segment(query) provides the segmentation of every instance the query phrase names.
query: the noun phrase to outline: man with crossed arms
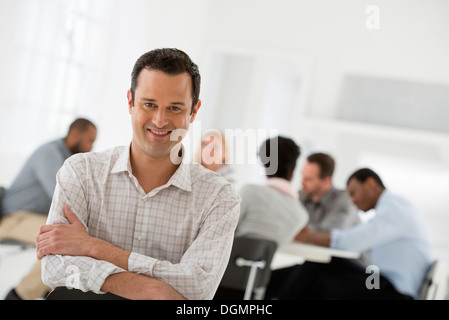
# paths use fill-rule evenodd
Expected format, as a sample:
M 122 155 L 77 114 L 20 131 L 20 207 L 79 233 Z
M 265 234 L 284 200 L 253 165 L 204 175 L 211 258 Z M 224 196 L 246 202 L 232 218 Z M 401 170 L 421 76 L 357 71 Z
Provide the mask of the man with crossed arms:
M 42 280 L 50 287 L 66 286 L 68 282 L 78 284 L 78 289 L 100 293 L 108 292 L 129 299 L 212 299 L 227 265 L 238 218 L 240 199 L 230 183 L 217 174 L 199 165 L 182 161 L 182 149 L 178 137 L 183 137 L 196 116 L 201 104 L 199 99 L 200 77 L 198 68 L 183 51 L 175 49 L 155 49 L 143 55 L 137 60 L 132 73 L 131 89 L 127 93 L 128 105 L 133 131 L 131 144 L 88 155 L 74 156 L 66 162 L 57 175 L 57 184 L 47 224 L 42 227 L 37 238 L 37 257 L 42 260 Z M 74 275 L 66 270 L 80 270 Z

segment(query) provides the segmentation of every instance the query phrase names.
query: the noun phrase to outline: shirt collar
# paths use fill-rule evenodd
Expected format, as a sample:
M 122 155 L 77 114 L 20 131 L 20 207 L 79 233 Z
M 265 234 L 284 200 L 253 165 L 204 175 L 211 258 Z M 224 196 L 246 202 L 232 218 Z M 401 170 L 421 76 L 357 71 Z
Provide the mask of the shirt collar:
M 130 162 L 130 158 L 129 153 L 130 155 L 130 147 L 126 147 L 128 148 L 124 148 L 112 169 L 111 173 L 115 173 L 127 171 L 131 174 L 132 174 L 131 166 Z
M 313 202 L 310 196 L 303 194 L 305 193 L 300 192 L 300 197 L 303 199 L 304 203 L 310 203 L 324 205 L 329 202 L 328 201 L 335 189 L 336 188 L 332 186 L 324 195 L 315 202 Z
M 384 199 L 391 193 L 386 189 L 384 189 L 380 195 L 374 208 L 375 209 L 377 209 L 382 202 L 386 200 Z
M 184 158 L 183 158 L 178 168 L 166 184 L 162 186 L 155 189 L 159 189 L 163 187 L 167 187 L 171 185 L 175 186 L 183 190 L 190 191 L 192 190 L 191 185 L 190 168 L 188 163 L 185 163 Z M 130 160 L 130 147 L 126 147 L 119 156 L 115 164 L 112 169 L 111 173 L 127 172 L 132 176 L 132 170 Z
M 286 194 L 295 200 L 299 200 L 299 195 L 297 191 L 291 183 L 291 182 L 285 179 L 276 177 L 272 177 L 272 178 L 267 179 L 266 184 L 268 186 L 278 190 Z
M 183 190 L 190 191 L 192 190 L 191 185 L 190 166 L 189 164 L 185 163 L 183 158 L 183 160 L 181 163 L 178 168 L 168 182 L 167 185 L 171 184 Z
M 334 192 L 335 188 L 333 186 L 317 201 L 322 203 L 324 204 L 328 203 Z

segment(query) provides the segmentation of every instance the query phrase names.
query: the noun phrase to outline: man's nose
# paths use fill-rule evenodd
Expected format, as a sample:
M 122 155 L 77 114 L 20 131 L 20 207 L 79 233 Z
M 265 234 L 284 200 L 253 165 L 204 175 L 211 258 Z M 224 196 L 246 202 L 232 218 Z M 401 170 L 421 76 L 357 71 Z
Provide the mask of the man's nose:
M 164 110 L 159 109 L 154 113 L 152 121 L 158 128 L 161 128 L 167 124 L 167 119 Z

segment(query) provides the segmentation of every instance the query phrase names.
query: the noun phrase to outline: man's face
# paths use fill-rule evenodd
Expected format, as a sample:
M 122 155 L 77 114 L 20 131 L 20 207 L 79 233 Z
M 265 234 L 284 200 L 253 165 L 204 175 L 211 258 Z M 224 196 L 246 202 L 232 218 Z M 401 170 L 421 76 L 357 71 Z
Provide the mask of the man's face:
M 306 161 L 302 169 L 302 192 L 306 195 L 310 197 L 320 193 L 323 187 L 323 179 L 319 177 L 320 171 L 318 164 Z
M 368 187 L 367 182 L 363 183 L 354 178 L 349 181 L 347 187 L 347 191 L 352 200 L 353 203 L 357 206 L 359 210 L 365 211 L 365 212 L 373 208 L 372 201 Z
M 73 154 L 78 153 L 88 152 L 92 150 L 97 134 L 97 130 L 94 126 L 90 125 L 89 125 L 86 131 L 78 133 L 78 139 L 76 143 L 71 149 L 71 150 Z
M 192 100 L 191 91 L 191 78 L 188 73 L 184 73 L 177 75 L 168 75 L 162 71 L 143 69 L 140 74 L 138 80 L 138 85 L 135 91 L 134 103 L 132 100 L 131 94 L 128 90 L 128 98 L 129 112 L 132 117 L 133 136 L 132 141 L 132 147 L 137 149 L 138 152 L 142 152 L 147 156 L 155 158 L 170 156 L 170 151 L 175 145 L 179 143 L 178 137 L 184 137 L 190 125 L 194 120 L 201 104 L 200 100 L 195 107 L 191 115 Z

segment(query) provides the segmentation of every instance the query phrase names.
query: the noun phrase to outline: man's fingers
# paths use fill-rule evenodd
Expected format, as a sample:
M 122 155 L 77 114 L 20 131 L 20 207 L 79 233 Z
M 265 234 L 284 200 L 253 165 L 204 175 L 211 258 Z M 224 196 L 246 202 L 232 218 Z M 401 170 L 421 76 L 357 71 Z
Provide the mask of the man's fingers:
M 37 258 L 40 260 L 43 256 L 53 253 L 51 252 L 52 248 L 51 245 L 53 244 L 52 243 L 48 238 L 44 236 L 42 237 L 38 236 L 36 243 L 36 250 Z
M 65 216 L 71 225 L 72 224 L 78 222 L 79 222 L 79 220 L 75 214 L 73 212 L 68 205 L 65 205 L 63 211 L 64 209 L 64 214 Z
M 40 235 L 44 233 L 48 232 L 54 229 L 54 225 L 44 225 L 42 226 L 41 226 L 39 230 L 38 235 Z

